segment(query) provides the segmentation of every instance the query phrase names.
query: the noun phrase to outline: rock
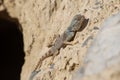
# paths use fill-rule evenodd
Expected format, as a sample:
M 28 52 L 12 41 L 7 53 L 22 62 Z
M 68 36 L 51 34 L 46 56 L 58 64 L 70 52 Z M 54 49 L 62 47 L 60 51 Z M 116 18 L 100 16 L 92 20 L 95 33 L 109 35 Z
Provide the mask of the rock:
M 87 50 L 94 38 L 99 29 L 97 29 L 93 27 L 96 26 L 100 28 L 102 22 L 109 16 L 116 13 L 120 10 L 120 0 L 0 0 L 4 2 L 4 6 L 7 11 L 11 17 L 19 18 L 18 19 L 23 29 L 24 41 L 24 51 L 26 56 L 25 57 L 25 63 L 22 68 L 21 76 L 21 80 L 28 80 L 32 71 L 33 71 L 39 59 L 42 55 L 49 50 L 49 45 L 54 42 L 56 34 L 56 36 L 64 32 L 64 31 L 69 25 L 74 15 L 79 14 L 79 13 L 89 19 L 88 25 L 86 27 L 82 32 L 78 32 L 76 35 L 74 40 L 79 42 L 73 46 L 69 45 L 68 45 L 64 48 L 60 49 L 60 53 L 59 55 L 55 57 L 53 62 L 54 66 L 50 66 L 50 62 L 52 57 L 48 57 L 47 59 L 43 61 L 43 63 L 41 67 L 41 72 L 37 74 L 34 78 L 34 80 L 44 80 L 42 79 L 51 80 L 70 80 L 75 70 L 79 68 L 83 62 L 83 60 Z
M 71 80 L 120 80 L 120 67 L 119 69 L 120 65 L 120 36 L 119 38 L 120 32 L 120 12 L 117 14 L 112 16 L 106 20 L 98 33 L 96 37 L 93 41 L 92 44 L 88 50 L 88 51 L 84 59 L 83 66 L 81 67 L 80 68 L 74 75 L 73 79 Z

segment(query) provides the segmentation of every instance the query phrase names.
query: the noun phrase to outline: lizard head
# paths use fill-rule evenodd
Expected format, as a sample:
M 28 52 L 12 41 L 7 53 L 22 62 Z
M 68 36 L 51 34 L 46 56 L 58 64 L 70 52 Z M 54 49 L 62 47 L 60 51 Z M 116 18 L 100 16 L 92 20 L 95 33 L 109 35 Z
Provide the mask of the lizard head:
M 79 14 L 75 15 L 71 22 L 70 26 L 68 28 L 69 31 L 73 32 L 80 31 L 80 30 L 83 25 L 85 20 L 86 20 L 84 16 Z

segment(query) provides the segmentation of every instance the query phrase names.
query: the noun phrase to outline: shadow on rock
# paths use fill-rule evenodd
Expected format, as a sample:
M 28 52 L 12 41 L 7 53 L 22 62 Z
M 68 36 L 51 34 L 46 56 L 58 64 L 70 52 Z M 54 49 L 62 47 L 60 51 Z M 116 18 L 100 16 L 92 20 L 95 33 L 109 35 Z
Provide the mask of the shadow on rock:
M 0 71 L 2 75 L 1 76 L 1 80 L 20 80 L 20 75 L 22 67 L 24 63 L 24 59 L 25 53 L 24 55 L 24 50 L 23 35 L 21 30 L 20 25 L 17 19 L 13 18 L 10 17 L 6 10 L 2 11 L 0 13 L 0 50 L 1 56 L 0 60 L 1 66 L 0 66 L 1 71 Z

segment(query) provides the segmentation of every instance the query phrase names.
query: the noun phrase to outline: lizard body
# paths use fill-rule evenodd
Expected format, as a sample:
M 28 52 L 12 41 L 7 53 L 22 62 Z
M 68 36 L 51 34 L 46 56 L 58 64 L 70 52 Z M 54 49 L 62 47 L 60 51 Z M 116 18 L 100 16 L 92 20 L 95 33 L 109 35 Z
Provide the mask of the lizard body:
M 70 25 L 69 26 L 64 32 L 63 34 L 58 37 L 55 41 L 53 45 L 49 50 L 49 51 L 45 53 L 45 55 L 41 57 L 38 63 L 33 71 L 34 74 L 37 70 L 38 69 L 41 67 L 42 63 L 42 61 L 46 59 L 48 57 L 53 56 L 53 58 L 58 54 L 56 52 L 66 45 L 69 44 L 75 44 L 73 42 L 69 42 L 73 40 L 75 36 L 78 31 L 82 31 L 85 26 L 84 24 L 86 20 L 84 16 L 79 14 L 78 14 L 74 16 L 73 20 L 72 20 Z M 30 80 L 32 80 L 31 78 Z

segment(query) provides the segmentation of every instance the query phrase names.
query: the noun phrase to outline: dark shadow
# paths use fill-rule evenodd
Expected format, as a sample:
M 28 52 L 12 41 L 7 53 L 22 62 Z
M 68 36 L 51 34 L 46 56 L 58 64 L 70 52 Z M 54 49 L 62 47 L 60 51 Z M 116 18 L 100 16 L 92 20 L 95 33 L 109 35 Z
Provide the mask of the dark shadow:
M 17 19 L 13 18 L 10 17 L 6 10 L 2 11 L 0 13 L 0 57 L 1 55 L 0 61 L 0 65 L 1 63 L 0 68 L 1 70 L 0 71 L 1 75 L 0 80 L 20 80 L 20 75 L 22 67 L 24 63 L 24 58 L 25 54 L 24 53 L 24 49 L 23 36 L 20 25 Z

